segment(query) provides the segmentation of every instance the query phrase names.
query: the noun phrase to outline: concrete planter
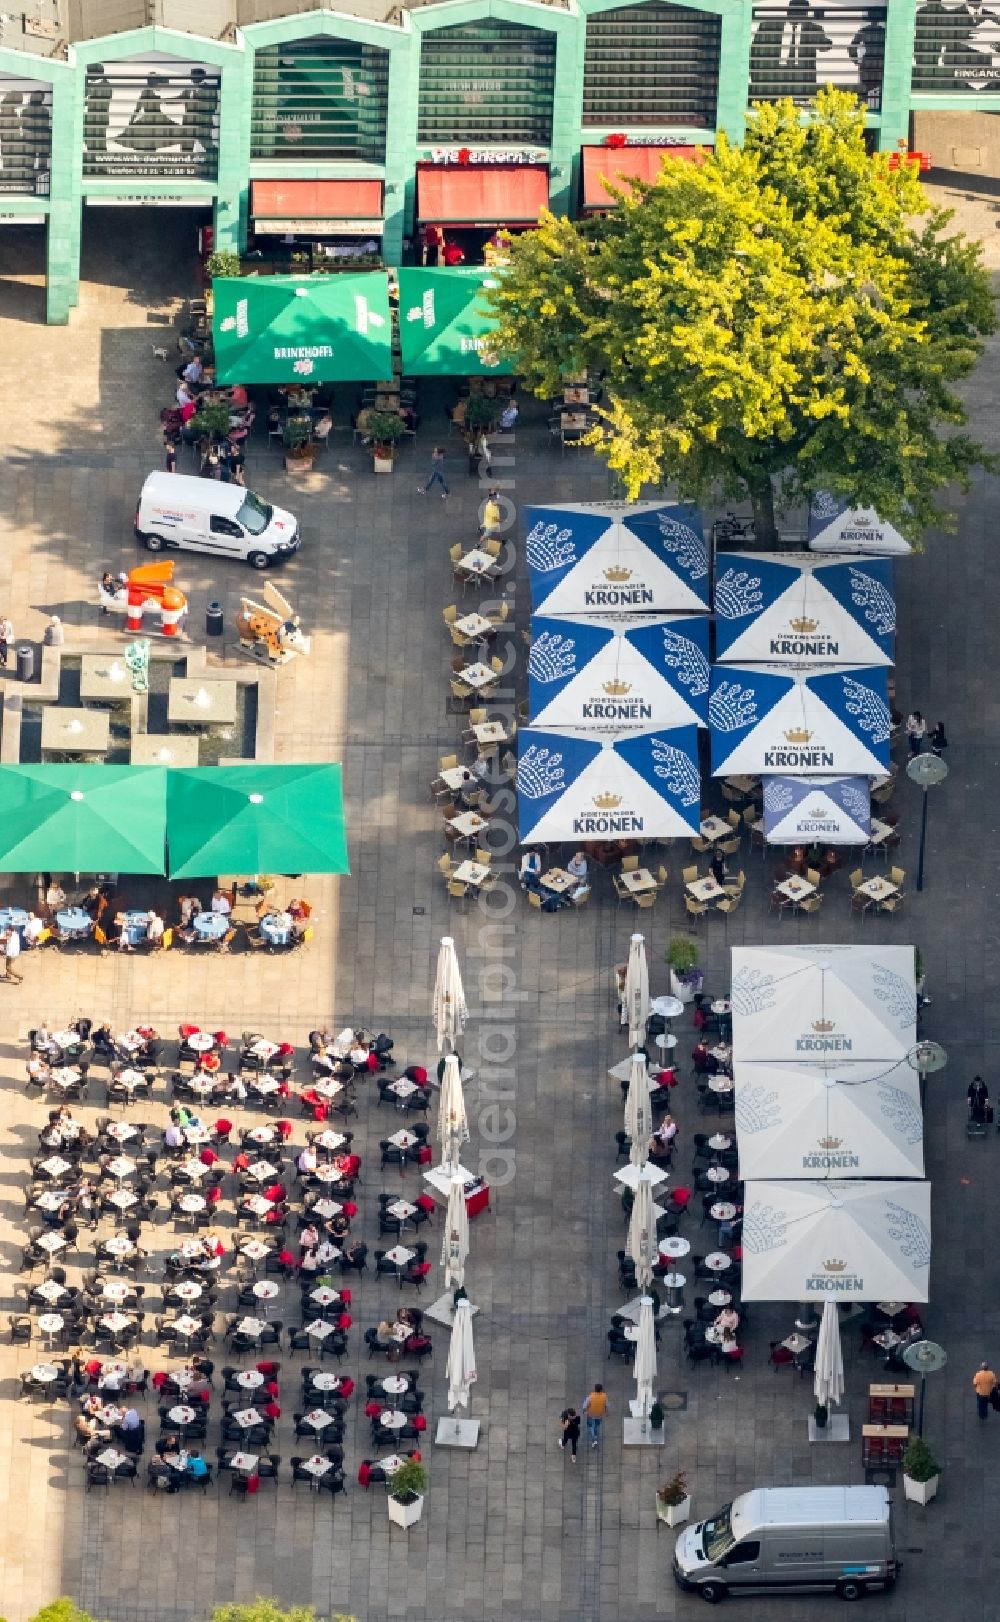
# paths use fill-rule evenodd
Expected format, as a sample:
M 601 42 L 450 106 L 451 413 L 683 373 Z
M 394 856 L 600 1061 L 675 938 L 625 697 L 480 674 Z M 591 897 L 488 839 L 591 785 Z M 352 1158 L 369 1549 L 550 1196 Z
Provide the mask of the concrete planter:
M 422 1495 L 416 1495 L 409 1503 L 403 1504 L 390 1494 L 387 1498 L 388 1512 L 390 1521 L 404 1529 L 408 1529 L 417 1523 L 421 1518 L 424 1499 Z
M 671 1527 L 677 1526 L 689 1519 L 691 1500 L 690 1495 L 675 1505 L 664 1504 L 657 1494 L 655 1502 L 657 1519 Z
M 924 1506 L 936 1496 L 941 1475 L 936 1475 L 926 1481 L 916 1481 L 904 1472 L 903 1477 L 904 1495 L 906 1500 L 918 1503 Z
M 390 454 L 381 454 L 376 451 L 373 455 L 373 466 L 375 474 L 392 474 L 394 463 L 394 457 Z

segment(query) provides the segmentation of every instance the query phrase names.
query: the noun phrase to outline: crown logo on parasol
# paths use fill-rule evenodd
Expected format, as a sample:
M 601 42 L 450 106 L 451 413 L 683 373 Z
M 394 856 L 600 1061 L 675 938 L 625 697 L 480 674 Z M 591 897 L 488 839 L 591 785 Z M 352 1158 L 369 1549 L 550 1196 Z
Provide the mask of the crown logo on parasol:
M 610 696 L 625 696 L 630 692 L 632 684 L 615 679 L 606 682 L 602 684 L 604 693 Z
M 835 1027 L 833 1020 L 822 1019 L 812 1022 L 812 1030 L 818 1033 L 828 1033 L 833 1031 Z
M 799 634 L 807 635 L 816 631 L 819 625 L 819 621 L 808 617 L 795 618 L 790 620 L 790 624 L 793 631 Z
M 824 1270 L 829 1273 L 837 1274 L 845 1271 L 847 1265 L 845 1261 L 838 1259 L 828 1259 L 823 1262 Z
M 597 809 L 610 811 L 616 809 L 622 802 L 622 796 L 609 793 L 603 793 L 593 797 L 593 804 Z
M 605 577 L 609 582 L 618 583 L 622 583 L 626 582 L 631 578 L 632 572 L 630 569 L 619 566 L 613 566 L 603 571 Z
M 788 743 L 798 745 L 803 745 L 808 743 L 812 736 L 812 732 L 804 728 L 793 728 L 785 731 L 784 736 Z

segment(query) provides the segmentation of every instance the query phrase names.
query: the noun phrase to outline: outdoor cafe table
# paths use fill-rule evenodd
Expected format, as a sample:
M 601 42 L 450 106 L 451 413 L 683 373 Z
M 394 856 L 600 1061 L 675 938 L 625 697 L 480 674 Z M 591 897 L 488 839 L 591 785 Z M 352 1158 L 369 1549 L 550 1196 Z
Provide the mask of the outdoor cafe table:
M 378 1423 L 380 1427 L 390 1430 L 402 1429 L 407 1424 L 407 1416 L 399 1410 L 383 1410 L 378 1417 Z
M 721 838 L 726 838 L 735 834 L 736 830 L 725 820 L 716 815 L 711 815 L 700 822 L 700 830 L 702 838 L 712 843 Z
M 35 1288 L 33 1293 L 49 1305 L 54 1306 L 62 1297 L 68 1293 L 67 1288 L 50 1278 Z
M 102 1281 L 101 1294 L 103 1299 L 119 1305 L 128 1299 L 130 1295 L 135 1294 L 135 1286 L 130 1282 L 122 1280 L 109 1280 Z
M 96 1456 L 96 1460 L 112 1471 L 116 1470 L 118 1466 L 130 1462 L 128 1455 L 120 1452 L 110 1445 Z
M 14 929 L 20 931 L 28 924 L 28 914 L 25 909 L 16 907 L 2 907 L 0 911 L 0 929 L 5 930 Z M 58 1033 L 54 1039 L 59 1047 L 76 1045 L 80 1040 L 77 1032 L 67 1033 L 69 1040 L 65 1044 L 60 1038 Z
M 34 1197 L 33 1204 L 38 1208 L 45 1211 L 58 1212 L 68 1197 L 68 1191 L 54 1188 L 49 1188 L 42 1191 Z
M 122 1181 L 135 1173 L 137 1169 L 136 1163 L 127 1156 L 121 1154 L 116 1156 L 107 1163 L 107 1169 L 118 1181 Z
M 50 1232 L 40 1235 L 36 1242 L 39 1247 L 51 1253 L 55 1252 L 67 1245 L 68 1241 L 61 1233 Z
M 49 1074 L 49 1081 L 60 1088 L 67 1089 L 79 1085 L 81 1078 L 80 1070 L 75 1066 L 63 1066 L 52 1069 Z
M 302 1415 L 301 1423 L 318 1432 L 322 1431 L 326 1426 L 335 1422 L 335 1417 L 318 1407 Z
M 144 1073 L 134 1068 L 126 1067 L 113 1074 L 112 1079 L 115 1085 L 123 1087 L 126 1091 L 131 1092 L 137 1087 L 146 1085 L 146 1079 Z
M 410 1381 L 401 1375 L 387 1375 L 379 1381 L 381 1388 L 387 1395 L 394 1396 L 402 1395 L 409 1387 Z
M 211 1168 L 195 1157 L 190 1157 L 179 1165 L 178 1170 L 182 1172 L 190 1179 L 195 1182 L 199 1181 L 207 1174 Z
M 395 1475 L 405 1462 L 402 1457 L 396 1454 L 392 1454 L 382 1459 L 376 1461 L 388 1478 Z
M 322 1079 L 315 1078 L 312 1083 L 313 1088 L 325 1099 L 332 1100 L 336 1098 L 343 1089 L 343 1082 L 334 1078 Z M 276 1086 L 277 1082 L 272 1084 Z
M 247 1051 L 253 1057 L 265 1063 L 269 1062 L 280 1050 L 279 1044 L 264 1038 L 257 1038 L 250 1045 Z
M 895 833 L 894 827 L 878 818 L 873 816 L 870 823 L 869 844 L 875 846 L 883 844 L 887 839 Z
M 116 1310 L 100 1316 L 99 1322 L 115 1336 L 133 1325 L 133 1319 L 124 1313 Z
M 310 1377 L 309 1383 L 311 1388 L 318 1391 L 333 1392 L 339 1390 L 342 1384 L 342 1376 L 323 1371 L 313 1373 Z
M 300 1468 L 315 1477 L 315 1485 L 318 1489 L 320 1479 L 334 1467 L 332 1462 L 318 1454 L 301 1461 Z
M 448 825 L 461 837 L 465 839 L 472 838 L 476 836 L 488 827 L 488 822 L 475 811 L 468 811 L 448 820 Z
M 794 1355 L 798 1355 L 805 1351 L 812 1343 L 809 1338 L 799 1333 L 793 1333 L 781 1342 L 782 1346 Z
M 816 892 L 817 887 L 814 883 L 797 875 L 792 875 L 785 880 L 775 886 L 775 891 L 793 904 L 797 904 Z
M 263 1423 L 262 1417 L 255 1407 L 244 1409 L 232 1412 L 232 1417 L 241 1428 L 248 1429 Z
M 660 1255 L 671 1259 L 679 1259 L 688 1254 L 692 1248 L 689 1241 L 679 1236 L 672 1236 L 660 1241 L 658 1247 Z
M 691 896 L 700 902 L 709 902 L 724 896 L 726 892 L 713 876 L 710 875 L 687 883 L 686 889 Z
M 309 1300 L 317 1303 L 321 1308 L 334 1304 L 340 1300 L 340 1293 L 328 1285 L 321 1285 L 309 1292 Z
M 230 1468 L 241 1474 L 250 1474 L 255 1470 L 259 1462 L 259 1457 L 237 1449 L 232 1455 L 229 1461 Z
M 324 1162 L 320 1161 L 309 1176 L 321 1183 L 335 1184 L 343 1181 L 345 1173 L 331 1162 Z
M 438 774 L 439 778 L 452 792 L 459 792 L 463 787 L 476 782 L 473 774 L 468 768 L 461 766 L 441 768 Z
M 322 1341 L 329 1335 L 335 1332 L 336 1326 L 332 1323 L 322 1318 L 315 1318 L 305 1325 L 306 1334 L 317 1340 Z
M 39 1169 L 45 1172 L 48 1177 L 54 1180 L 72 1169 L 71 1163 L 54 1154 L 40 1163 Z
M 279 1287 L 274 1281 L 265 1279 L 256 1281 L 252 1287 L 252 1292 L 258 1300 L 264 1303 L 265 1314 L 268 1310 L 267 1303 L 275 1299 L 280 1292 Z
M 276 1127 L 264 1124 L 253 1128 L 247 1131 L 246 1136 L 250 1141 L 258 1145 L 263 1146 L 273 1143 L 277 1135 Z
M 709 1213 L 714 1220 L 721 1222 L 732 1221 L 736 1214 L 737 1208 L 733 1202 L 719 1201 L 711 1205 Z
M 709 1304 L 721 1308 L 728 1306 L 732 1301 L 733 1298 L 730 1292 L 720 1289 L 710 1292 L 707 1298 Z
M 473 612 L 455 621 L 455 628 L 462 635 L 468 638 L 481 638 L 487 636 L 496 629 L 490 620 L 481 614 Z
M 56 920 L 60 932 L 65 935 L 82 937 L 88 935 L 93 927 L 93 921 L 88 913 L 81 908 L 74 907 L 63 910 L 57 913 Z
M 178 1405 L 169 1410 L 168 1417 L 175 1425 L 184 1426 L 191 1424 L 197 1416 L 195 1408 L 185 1405 Z
M 477 888 L 482 885 L 489 876 L 491 871 L 489 866 L 472 860 L 467 860 L 454 869 L 453 878 L 457 881 Z
M 58 1366 L 49 1363 L 39 1362 L 31 1368 L 31 1375 L 34 1380 L 41 1383 L 48 1383 L 57 1379 L 61 1372 Z
M 572 412 L 564 411 L 560 413 L 560 423 L 562 431 L 577 432 L 583 432 L 589 427 L 588 416 L 585 411 L 576 411 Z
M 208 941 L 219 940 L 225 935 L 230 925 L 229 914 L 204 911 L 195 916 L 192 921 L 193 928 L 197 936 Z
M 649 869 L 639 868 L 631 871 L 620 873 L 620 881 L 623 887 L 631 894 L 642 894 L 657 889 L 656 881 Z
M 332 1129 L 325 1129 L 313 1139 L 314 1146 L 320 1147 L 330 1152 L 336 1151 L 346 1140 L 345 1135 Z
M 405 1267 L 413 1258 L 416 1253 L 404 1246 L 398 1244 L 385 1252 L 385 1259 L 389 1261 L 399 1270 Z
M 732 1010 L 732 1005 L 730 999 L 721 998 L 712 1002 L 711 1007 L 711 1011 L 718 1016 L 727 1016 L 731 1014 Z
M 188 1339 L 199 1332 L 202 1326 L 198 1320 L 186 1313 L 182 1313 L 172 1322 L 171 1326 L 181 1338 Z
M 730 1177 L 730 1173 L 726 1168 L 718 1166 L 712 1166 L 706 1171 L 705 1175 L 708 1181 L 720 1185 L 729 1181 Z
M 207 1202 L 204 1196 L 193 1192 L 183 1194 L 177 1202 L 179 1209 L 189 1215 L 195 1215 L 205 1210 Z
M 316 1201 L 311 1208 L 312 1212 L 327 1221 L 341 1212 L 342 1207 L 340 1203 L 328 1198 L 324 1198 Z M 337 1247 L 333 1247 L 339 1255 L 340 1251 Z
M 720 1274 L 728 1270 L 733 1264 L 732 1258 L 725 1253 L 718 1251 L 707 1254 L 704 1265 L 714 1272 Z
M 460 558 L 456 565 L 457 571 L 480 576 L 487 574 L 493 567 L 495 560 L 485 551 L 479 548 L 474 548 Z M 463 673 L 461 679 L 465 679 Z
M 731 1148 L 733 1143 L 733 1139 L 724 1134 L 717 1133 L 711 1136 L 708 1140 L 708 1147 L 717 1152 L 722 1152 Z
M 404 1199 L 394 1201 L 386 1207 L 387 1212 L 402 1221 L 406 1221 L 416 1213 L 417 1207 Z
M 857 891 L 879 904 L 891 896 L 898 894 L 898 886 L 880 875 L 866 881 L 857 887 Z
M 563 402 L 568 405 L 589 405 L 589 389 L 585 386 L 566 386 L 563 391 Z
M 264 1260 L 270 1253 L 271 1247 L 260 1240 L 251 1238 L 245 1241 L 239 1248 L 240 1254 L 255 1263 Z
M 193 1280 L 182 1280 L 174 1284 L 170 1293 L 183 1302 L 188 1303 L 200 1299 L 205 1288 L 200 1282 Z
M 499 679 L 499 673 L 481 662 L 476 662 L 461 669 L 457 674 L 457 680 L 476 690 L 480 690 L 497 683 Z
M 103 1247 L 109 1254 L 119 1257 L 131 1255 L 135 1248 L 134 1242 L 125 1236 L 113 1236 L 105 1241 Z
M 249 1166 L 246 1171 L 246 1175 L 250 1176 L 259 1183 L 279 1175 L 279 1168 L 262 1158 Z
M 270 946 L 285 946 L 290 943 L 293 920 L 288 912 L 265 914 L 259 921 L 260 933 Z
M 108 1202 L 124 1213 L 134 1205 L 138 1203 L 138 1196 L 130 1190 L 123 1188 L 119 1188 L 108 1197 Z
M 64 1322 L 62 1314 L 50 1312 L 40 1315 L 37 1321 L 39 1328 L 45 1337 L 50 1340 L 62 1330 Z
M 728 1094 L 734 1091 L 734 1083 L 731 1077 L 721 1074 L 717 1074 L 708 1078 L 708 1085 L 711 1090 L 719 1094 Z M 717 1169 L 712 1167 L 707 1175 L 711 1176 L 711 1170 Z
M 236 1324 L 236 1332 L 248 1338 L 256 1338 L 260 1336 L 266 1326 L 264 1321 L 247 1315 Z
M 242 1389 L 251 1390 L 258 1388 L 264 1384 L 265 1378 L 264 1374 L 257 1370 L 242 1370 L 236 1376 L 236 1382 Z
M 418 1090 L 417 1085 L 407 1078 L 403 1077 L 387 1084 L 387 1090 L 391 1091 L 400 1099 L 402 1104 Z
M 147 938 L 147 934 L 150 915 L 148 911 L 133 909 L 122 912 L 116 915 L 116 921 L 119 925 L 122 937 L 127 945 L 135 947 Z
M 418 1141 L 417 1136 L 402 1129 L 391 1136 L 388 1141 L 397 1147 L 406 1150 L 412 1148 Z
M 903 1311 L 908 1303 L 892 1301 L 876 1302 L 876 1309 L 890 1319 L 896 1316 Z
M 508 735 L 504 723 L 499 721 L 488 721 L 483 723 L 474 724 L 471 729 L 478 744 L 500 744 L 508 741 Z
M 557 894 L 562 894 L 573 886 L 577 882 L 565 869 L 553 868 L 540 877 L 539 882 L 540 886 Z
M 277 1079 L 270 1075 L 262 1075 L 247 1077 L 250 1089 L 265 1097 L 277 1090 L 279 1086 Z M 318 1082 L 314 1084 L 320 1089 L 322 1085 Z

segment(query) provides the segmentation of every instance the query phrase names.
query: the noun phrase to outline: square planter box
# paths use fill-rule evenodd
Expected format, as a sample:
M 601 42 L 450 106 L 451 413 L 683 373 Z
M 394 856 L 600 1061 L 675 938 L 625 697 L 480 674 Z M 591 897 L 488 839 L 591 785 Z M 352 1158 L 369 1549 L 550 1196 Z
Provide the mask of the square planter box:
M 391 1496 L 387 1496 L 387 1503 L 389 1518 L 391 1522 L 405 1529 L 409 1529 L 420 1520 L 422 1514 L 423 1496 L 418 1495 L 408 1504 L 402 1504 Z
M 939 1474 L 923 1482 L 915 1481 L 903 1472 L 904 1495 L 906 1500 L 918 1503 L 925 1506 L 937 1493 L 940 1478 Z

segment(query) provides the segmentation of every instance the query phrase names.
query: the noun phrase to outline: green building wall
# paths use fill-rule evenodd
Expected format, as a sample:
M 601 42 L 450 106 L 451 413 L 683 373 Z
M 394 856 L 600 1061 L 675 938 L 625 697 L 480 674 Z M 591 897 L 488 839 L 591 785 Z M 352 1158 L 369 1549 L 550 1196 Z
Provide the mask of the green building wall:
M 243 249 L 250 224 L 250 190 L 253 179 L 378 179 L 383 182 L 385 206 L 384 255 L 388 263 L 400 262 L 404 237 L 414 230 L 421 52 L 426 38 L 441 29 L 493 20 L 541 30 L 555 39 L 555 74 L 549 159 L 550 205 L 555 212 L 573 212 L 578 197 L 581 146 L 612 132 L 583 125 L 584 55 L 588 17 L 614 9 L 629 0 L 568 0 L 564 7 L 527 0 L 446 0 L 401 13 L 394 23 L 374 22 L 323 8 L 245 27 L 225 43 L 157 26 L 70 45 L 65 62 L 0 48 L 0 73 L 42 81 L 52 90 L 52 148 L 49 197 L 3 194 L 0 210 L 6 220 L 44 215 L 47 223 L 47 320 L 65 323 L 78 298 L 82 218 L 88 199 L 102 197 L 176 197 L 212 206 L 217 247 Z M 142 179 L 82 174 L 86 71 L 89 64 L 115 62 L 149 52 L 160 52 L 212 66 L 220 73 L 218 176 L 213 180 Z M 388 122 L 383 163 L 251 158 L 251 115 L 256 51 L 325 35 L 379 48 L 389 57 Z M 910 85 L 916 0 L 889 0 L 881 110 L 867 115 L 878 146 L 888 150 L 907 143 L 913 109 L 968 111 L 1000 110 L 1000 94 L 913 95 Z M 686 7 L 720 18 L 720 60 L 715 129 L 662 132 L 679 140 L 712 142 L 718 130 L 739 142 L 746 124 L 753 0 L 682 0 Z M 618 122 L 612 128 L 650 139 L 650 132 Z

